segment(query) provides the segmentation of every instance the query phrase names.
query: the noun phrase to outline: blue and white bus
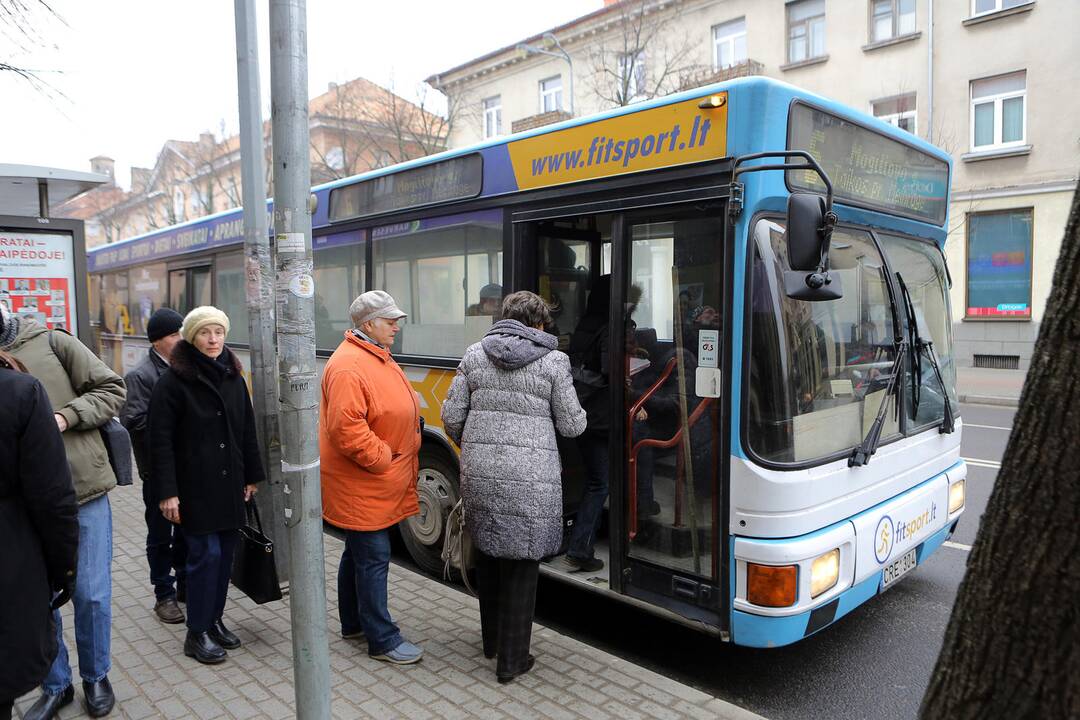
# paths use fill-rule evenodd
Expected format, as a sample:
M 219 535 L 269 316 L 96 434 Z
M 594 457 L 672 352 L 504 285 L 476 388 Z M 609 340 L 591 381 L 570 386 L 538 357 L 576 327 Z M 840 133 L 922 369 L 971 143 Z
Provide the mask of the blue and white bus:
M 458 498 L 457 451 L 441 430 L 440 409 L 462 351 L 491 326 L 503 295 L 523 288 L 542 294 L 553 306 L 555 333 L 564 349 L 588 306 L 608 308 L 601 382 L 588 389 L 605 399 L 609 500 L 596 548 L 604 568 L 576 574 L 557 556 L 542 564 L 543 573 L 742 645 L 768 647 L 793 643 L 831 624 L 916 569 L 953 532 L 964 507 L 964 482 L 951 336 L 950 281 L 943 254 L 949 203 L 950 157 L 918 138 L 834 102 L 773 80 L 753 77 L 710 86 L 416 160 L 315 188 L 313 227 L 316 332 L 319 357 L 329 356 L 349 326 L 348 303 L 364 289 L 386 289 L 409 314 L 392 350 L 421 396 L 426 426 L 418 487 L 423 512 L 399 526 L 406 545 L 420 567 L 438 573 L 446 513 Z M 146 348 L 145 323 L 154 308 L 218 304 L 234 318 L 232 342 L 243 356 L 247 340 L 240 210 L 234 210 L 90 251 L 92 315 L 103 356 L 119 370 L 129 369 Z M 567 440 L 563 445 L 565 525 L 572 526 L 585 482 L 579 443 Z

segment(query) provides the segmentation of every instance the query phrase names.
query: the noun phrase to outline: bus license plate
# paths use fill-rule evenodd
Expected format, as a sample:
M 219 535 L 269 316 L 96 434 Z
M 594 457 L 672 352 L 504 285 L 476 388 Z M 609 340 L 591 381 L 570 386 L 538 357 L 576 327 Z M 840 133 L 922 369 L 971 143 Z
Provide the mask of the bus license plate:
M 884 568 L 882 574 L 882 589 L 886 588 L 908 572 L 916 567 L 917 561 L 917 556 L 916 549 L 913 548 L 906 553 L 897 560 Z

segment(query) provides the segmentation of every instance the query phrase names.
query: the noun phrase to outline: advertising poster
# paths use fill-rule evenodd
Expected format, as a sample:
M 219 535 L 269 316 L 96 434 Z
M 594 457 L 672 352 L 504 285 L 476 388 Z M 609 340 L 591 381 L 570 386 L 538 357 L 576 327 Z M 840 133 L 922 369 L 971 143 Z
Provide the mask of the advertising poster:
M 73 334 L 77 333 L 75 309 L 73 305 L 75 297 L 73 239 L 69 234 L 16 231 L 0 229 L 0 302 L 19 317 L 31 318 L 50 328 L 65 329 Z

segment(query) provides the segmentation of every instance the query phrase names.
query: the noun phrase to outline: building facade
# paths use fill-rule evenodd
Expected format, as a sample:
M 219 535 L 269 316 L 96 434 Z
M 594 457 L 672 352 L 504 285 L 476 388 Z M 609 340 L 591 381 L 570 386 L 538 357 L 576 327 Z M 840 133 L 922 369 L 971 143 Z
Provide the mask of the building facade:
M 85 219 L 87 247 L 94 247 L 240 206 L 241 202 L 241 164 L 239 135 L 221 138 L 205 131 L 196 141 L 167 140 L 163 146 L 153 168 L 131 168 L 131 189 L 126 192 L 116 184 L 114 160 L 103 155 L 90 159 L 93 170 L 108 175 L 114 181 L 55 208 L 54 216 Z M 359 78 L 344 84 L 331 83 L 326 92 L 311 100 L 309 109 L 310 160 L 313 185 L 440 151 L 445 147 L 447 120 L 365 79 Z M 271 126 L 269 121 L 263 123 L 267 194 L 272 194 Z
M 829 96 L 933 142 L 953 155 L 952 201 L 946 252 L 951 270 L 955 353 L 960 366 L 1027 368 L 1049 291 L 1080 164 L 1080 127 L 1073 120 L 1080 112 L 1080 66 L 1066 28 L 1080 28 L 1080 2 L 1027 0 L 608 0 L 601 9 L 551 30 L 432 76 L 428 82 L 448 95 L 453 114 L 448 146 L 459 147 L 492 137 L 732 77 L 763 74 Z

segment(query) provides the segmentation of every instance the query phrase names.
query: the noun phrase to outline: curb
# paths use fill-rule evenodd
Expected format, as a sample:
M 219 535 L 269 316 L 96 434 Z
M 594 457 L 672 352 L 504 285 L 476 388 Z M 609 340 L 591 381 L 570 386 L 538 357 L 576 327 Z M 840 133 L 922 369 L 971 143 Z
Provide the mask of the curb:
M 958 401 L 962 403 L 967 403 L 1011 407 L 1015 408 L 1019 406 L 1019 398 L 1015 397 L 969 394 L 958 394 Z

